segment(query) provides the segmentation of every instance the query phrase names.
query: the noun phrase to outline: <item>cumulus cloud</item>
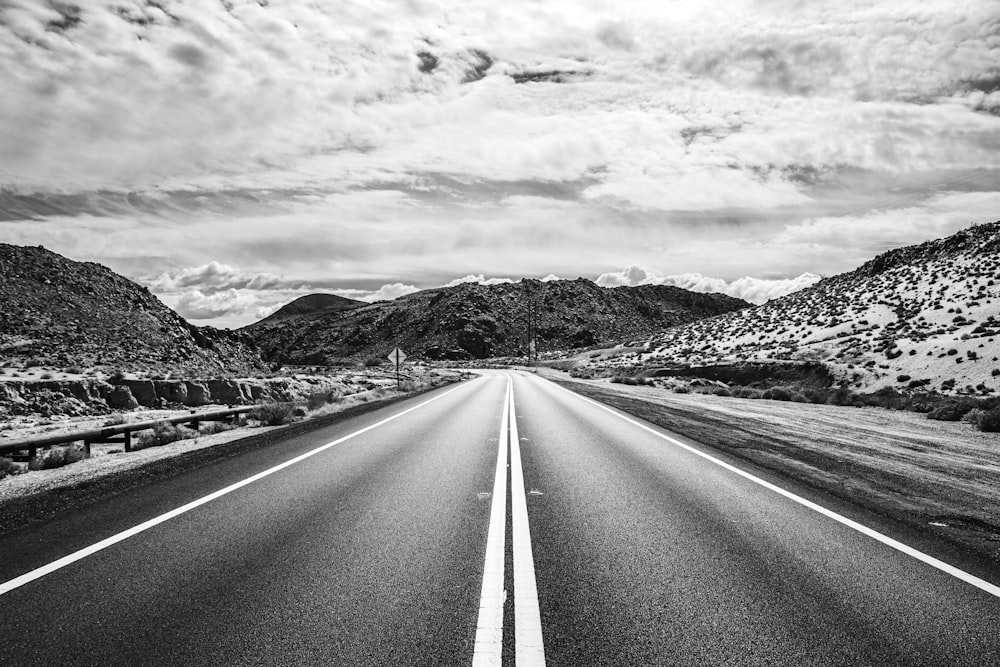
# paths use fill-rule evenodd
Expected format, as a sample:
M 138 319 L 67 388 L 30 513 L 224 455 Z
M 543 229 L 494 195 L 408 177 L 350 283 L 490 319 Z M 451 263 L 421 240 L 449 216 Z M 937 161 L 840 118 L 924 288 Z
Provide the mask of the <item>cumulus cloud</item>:
M 452 287 L 464 283 L 474 283 L 486 285 L 490 285 L 504 283 L 510 283 L 514 281 L 509 278 L 487 278 L 482 274 L 475 275 L 471 274 L 466 275 L 466 276 L 452 280 L 441 286 L 444 287 Z
M 193 320 L 210 320 L 226 316 L 241 315 L 247 312 L 256 305 L 257 300 L 254 296 L 242 293 L 234 288 L 210 294 L 205 294 L 197 290 L 183 292 L 172 306 L 181 316 Z
M 148 286 L 155 291 L 170 292 L 195 287 L 202 293 L 211 293 L 241 289 L 256 290 L 275 289 L 283 285 L 284 281 L 277 275 L 264 272 L 252 273 L 242 272 L 231 266 L 215 261 L 200 266 L 184 268 L 174 272 L 166 272 L 149 282 Z
M 697 292 L 708 293 L 722 293 L 758 304 L 786 295 L 813 285 L 822 278 L 818 275 L 807 273 L 788 279 L 761 279 L 747 276 L 731 281 L 705 276 L 699 273 L 693 273 L 673 275 L 661 275 L 639 266 L 628 266 L 620 272 L 603 274 L 594 281 L 599 285 L 607 287 L 647 285 L 670 285 Z
M 397 283 L 388 284 L 384 285 L 377 290 L 360 298 L 360 300 L 371 301 L 371 302 L 392 300 L 405 295 L 420 291 L 416 286 L 397 282 Z

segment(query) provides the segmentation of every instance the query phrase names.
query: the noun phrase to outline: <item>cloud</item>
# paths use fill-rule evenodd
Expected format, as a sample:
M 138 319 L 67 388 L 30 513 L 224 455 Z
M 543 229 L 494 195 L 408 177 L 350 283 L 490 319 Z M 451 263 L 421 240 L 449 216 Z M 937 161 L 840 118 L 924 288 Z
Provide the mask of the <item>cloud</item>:
M 279 276 L 265 272 L 253 273 L 242 272 L 229 265 L 213 261 L 200 266 L 184 268 L 174 272 L 166 272 L 149 282 L 148 286 L 154 291 L 163 292 L 179 291 L 187 288 L 196 287 L 200 293 L 211 293 L 241 289 L 258 290 L 276 289 L 286 284 Z
M 471 274 L 466 275 L 466 276 L 452 280 L 441 286 L 444 287 L 452 287 L 464 283 L 474 283 L 486 285 L 490 285 L 515 282 L 509 278 L 487 278 L 482 274 L 475 275 Z
M 670 275 L 661 275 L 651 272 L 640 266 L 628 266 L 620 272 L 603 274 L 594 281 L 599 285 L 606 287 L 646 285 L 670 285 L 697 292 L 708 293 L 722 293 L 758 304 L 783 296 L 810 286 L 819 281 L 821 277 L 810 273 L 804 273 L 793 278 L 783 279 L 762 279 L 749 276 L 730 281 L 710 277 L 697 273 Z
M 234 315 L 241 315 L 247 312 L 255 306 L 257 301 L 254 296 L 245 294 L 235 289 L 229 289 L 207 295 L 197 290 L 185 292 L 174 302 L 173 307 L 181 316 L 193 320 L 207 320 Z
M 388 284 L 384 285 L 374 292 L 358 298 L 362 300 L 374 302 L 392 300 L 405 295 L 420 291 L 416 286 L 397 282 L 397 283 Z

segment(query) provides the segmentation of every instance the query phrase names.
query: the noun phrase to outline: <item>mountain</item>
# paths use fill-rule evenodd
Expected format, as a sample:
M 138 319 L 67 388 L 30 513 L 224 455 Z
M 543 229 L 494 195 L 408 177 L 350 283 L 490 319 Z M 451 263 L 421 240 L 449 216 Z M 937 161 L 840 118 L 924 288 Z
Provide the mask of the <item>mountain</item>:
M 251 340 L 237 333 L 193 326 L 161 302 L 145 288 L 96 263 L 75 262 L 42 247 L 27 247 L 0 243 L 0 357 L 20 365 L 45 366 L 59 369 L 130 370 L 184 373 L 194 375 L 257 372 L 264 367 Z
M 885 252 L 851 272 L 827 278 L 809 288 L 753 308 L 733 312 L 660 332 L 647 340 L 649 352 L 638 359 L 640 366 L 677 368 L 741 364 L 747 362 L 810 362 L 824 365 L 841 384 L 870 391 L 886 387 L 901 389 L 933 389 L 939 392 L 990 395 L 1000 391 L 1000 222 L 974 226 L 947 238 Z
M 257 342 L 265 359 L 296 364 L 320 364 L 332 359 L 382 356 L 398 345 L 411 355 L 432 359 L 474 359 L 525 354 L 529 306 L 540 351 L 593 345 L 651 333 L 669 327 L 749 306 L 747 302 L 720 294 L 699 294 L 671 286 L 648 285 L 637 287 L 603 288 L 583 278 L 575 280 L 552 281 L 524 280 L 520 282 L 485 285 L 470 283 L 422 291 L 395 299 L 340 311 L 322 311 L 297 315 L 294 319 L 266 319 L 242 329 Z
M 322 313 L 337 313 L 367 305 L 366 302 L 351 299 L 331 294 L 316 293 L 300 297 L 283 306 L 260 322 L 266 322 L 273 323 L 303 316 L 311 316 Z

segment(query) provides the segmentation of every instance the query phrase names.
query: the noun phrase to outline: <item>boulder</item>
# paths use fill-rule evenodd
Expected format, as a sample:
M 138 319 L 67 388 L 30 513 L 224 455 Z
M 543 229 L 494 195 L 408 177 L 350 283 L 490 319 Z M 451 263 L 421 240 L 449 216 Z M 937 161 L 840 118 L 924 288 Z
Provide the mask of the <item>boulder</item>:
M 245 393 L 242 386 L 239 382 L 231 380 L 215 379 L 206 381 L 206 384 L 212 398 L 213 402 L 222 404 L 237 405 L 248 403 L 251 399 L 249 395 Z
M 120 384 L 127 386 L 139 404 L 148 407 L 156 407 L 158 398 L 154 382 L 150 380 L 122 380 Z
M 113 409 L 124 410 L 131 410 L 136 408 L 139 404 L 127 386 L 123 385 L 117 385 L 108 394 L 105 399 L 109 407 Z
M 202 406 L 211 403 L 211 394 L 208 388 L 203 384 L 199 382 L 186 381 L 185 384 L 187 397 L 183 404 L 190 406 Z
M 188 399 L 187 387 L 185 382 L 176 380 L 157 380 L 153 381 L 155 390 L 157 397 L 164 400 L 168 403 L 179 404 L 186 404 Z

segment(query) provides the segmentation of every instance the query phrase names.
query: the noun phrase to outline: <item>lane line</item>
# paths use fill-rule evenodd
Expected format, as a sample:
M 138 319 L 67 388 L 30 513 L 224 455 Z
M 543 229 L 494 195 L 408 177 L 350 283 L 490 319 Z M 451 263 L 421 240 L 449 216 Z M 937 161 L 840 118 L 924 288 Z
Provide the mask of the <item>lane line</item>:
M 548 380 L 543 381 L 579 399 L 589 403 L 631 424 L 676 446 L 684 449 L 712 463 L 743 477 L 796 503 L 834 520 L 887 546 L 939 570 L 1000 599 L 1000 587 L 933 557 L 877 531 L 742 470 L 647 426 L 599 402 L 574 392 Z
M 543 639 L 525 493 L 514 402 L 513 383 L 509 384 L 510 423 L 509 429 L 511 460 L 512 535 L 515 623 L 515 664 L 524 667 L 545 666 Z
M 273 467 L 165 513 L 31 571 L 0 584 L 0 596 L 136 535 L 178 516 L 291 466 L 421 408 L 472 384 L 470 383 L 449 390 L 437 396 L 385 419 L 342 437 Z
M 504 567 L 506 540 L 506 514 L 508 430 L 510 411 L 510 389 L 511 379 L 507 376 L 498 442 L 498 454 L 494 482 L 480 602 L 472 663 L 474 667 L 486 667 L 501 666 L 502 660 L 504 585 Z

